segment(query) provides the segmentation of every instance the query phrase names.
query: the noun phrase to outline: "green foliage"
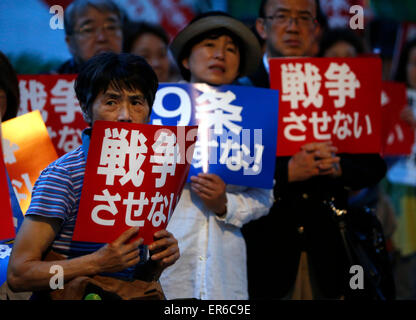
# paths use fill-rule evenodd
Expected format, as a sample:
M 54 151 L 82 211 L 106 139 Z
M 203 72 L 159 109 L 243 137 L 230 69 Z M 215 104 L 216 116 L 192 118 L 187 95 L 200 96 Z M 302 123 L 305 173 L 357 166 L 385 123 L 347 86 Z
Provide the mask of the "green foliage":
M 52 71 L 57 69 L 64 61 L 54 59 L 52 60 L 46 60 L 40 56 L 35 54 L 27 53 L 23 53 L 18 55 L 7 55 L 10 61 L 18 74 L 36 74 L 49 73 Z

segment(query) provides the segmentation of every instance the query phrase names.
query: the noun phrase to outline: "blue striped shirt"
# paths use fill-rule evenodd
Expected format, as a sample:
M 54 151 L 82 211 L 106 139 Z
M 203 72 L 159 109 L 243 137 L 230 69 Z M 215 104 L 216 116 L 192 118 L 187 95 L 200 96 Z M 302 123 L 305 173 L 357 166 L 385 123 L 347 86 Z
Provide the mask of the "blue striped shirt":
M 35 184 L 32 193 L 32 197 L 30 205 L 26 215 L 38 215 L 50 218 L 58 218 L 62 220 L 61 229 L 52 244 L 52 249 L 57 252 L 69 258 L 80 256 L 93 252 L 99 248 L 104 244 L 71 241 L 74 229 L 79 206 L 84 177 L 86 162 L 86 156 L 82 145 L 76 149 L 66 154 L 57 160 L 53 162 L 45 169 L 42 172 Z M 83 132 L 83 142 L 90 137 Z

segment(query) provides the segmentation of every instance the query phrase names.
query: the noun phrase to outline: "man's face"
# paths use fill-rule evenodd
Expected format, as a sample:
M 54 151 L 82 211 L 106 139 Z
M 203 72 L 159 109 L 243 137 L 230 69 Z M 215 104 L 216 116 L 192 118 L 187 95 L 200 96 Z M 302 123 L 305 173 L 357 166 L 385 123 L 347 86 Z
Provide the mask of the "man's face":
M 67 44 L 71 53 L 77 61 L 84 62 L 96 55 L 102 52 L 108 52 L 121 53 L 122 47 L 122 33 L 120 21 L 117 15 L 111 12 L 103 12 L 99 11 L 93 7 L 88 7 L 85 11 L 76 18 L 76 22 L 74 27 L 74 31 L 72 35 L 66 37 Z
M 113 121 L 139 123 L 143 124 L 149 122 L 150 108 L 146 99 L 141 91 L 137 89 L 133 91 L 121 90 L 115 88 L 110 85 L 106 92 L 102 92 L 98 94 L 92 106 L 92 125 L 96 120 Z
M 281 56 L 307 56 L 312 54 L 314 41 L 317 41 L 317 36 L 319 32 L 319 27 L 316 21 L 316 6 L 314 0 L 269 0 L 266 5 L 265 10 L 265 18 L 259 18 L 256 23 L 257 30 L 262 37 L 266 39 L 268 55 L 272 57 Z

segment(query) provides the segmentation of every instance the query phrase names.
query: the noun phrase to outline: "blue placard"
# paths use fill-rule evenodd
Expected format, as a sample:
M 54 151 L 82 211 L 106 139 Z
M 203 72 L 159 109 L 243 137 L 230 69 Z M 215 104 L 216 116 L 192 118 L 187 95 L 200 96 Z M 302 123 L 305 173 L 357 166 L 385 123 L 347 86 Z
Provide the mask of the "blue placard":
M 13 222 L 15 229 L 15 233 L 17 234 L 23 221 L 24 217 L 20 207 L 20 205 L 14 192 L 12 184 L 7 171 L 6 169 L 6 174 L 7 178 L 11 203 L 13 215 Z
M 5 244 L 0 243 L 0 287 L 6 281 L 7 277 L 7 270 L 9 259 L 11 252 L 12 248 L 12 244 Z
M 204 84 L 172 84 L 164 83 L 159 85 L 154 104 L 150 123 L 160 125 L 172 125 L 177 126 L 198 125 L 198 137 L 189 176 L 195 175 L 201 172 L 217 173 L 226 183 L 253 187 L 272 188 L 275 168 L 278 108 L 279 99 L 277 90 L 231 85 L 215 87 Z

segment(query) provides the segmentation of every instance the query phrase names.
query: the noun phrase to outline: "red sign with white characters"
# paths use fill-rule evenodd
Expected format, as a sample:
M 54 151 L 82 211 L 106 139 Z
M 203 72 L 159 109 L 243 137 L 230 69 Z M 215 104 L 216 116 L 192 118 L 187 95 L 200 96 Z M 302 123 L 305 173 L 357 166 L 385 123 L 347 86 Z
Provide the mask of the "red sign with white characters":
M 332 0 L 330 1 L 320 1 L 321 7 L 328 20 L 328 23 L 331 28 L 346 28 L 350 26 L 350 21 L 356 13 L 357 9 L 353 6 L 358 6 L 362 7 L 365 15 L 365 19 L 363 16 L 363 20 L 366 24 L 369 19 L 368 13 L 371 11 L 368 7 L 367 1 L 361 0 Z
M 47 7 L 51 7 L 55 5 L 59 5 L 63 7 L 64 9 L 74 0 L 42 0 L 49 6 Z
M 278 89 L 280 94 L 279 103 L 277 156 L 290 156 L 298 152 L 301 146 L 310 142 L 332 141 L 340 153 L 379 153 L 381 149 L 381 110 L 380 106 L 381 84 L 381 61 L 377 58 L 272 58 L 270 62 L 271 88 Z
M 13 223 L 13 215 L 11 206 L 10 197 L 7 179 L 6 172 L 5 163 L 4 165 L 3 155 L 0 158 L 0 201 L 1 205 L 0 216 L 0 240 L 4 240 L 11 239 L 15 237 L 15 229 Z M 1 138 L 0 139 L 0 151 L 2 147 Z
M 32 111 L 39 110 L 46 125 L 50 137 L 58 155 L 61 156 L 70 151 L 78 147 L 82 143 L 81 138 L 82 130 L 88 126 L 83 118 L 81 109 L 74 90 L 74 82 L 77 75 L 19 75 L 20 101 L 20 106 L 19 115 Z
M 95 121 L 87 161 L 83 187 L 73 239 L 77 241 L 104 242 L 112 242 L 123 232 L 132 227 L 139 227 L 139 232 L 136 238 L 144 238 L 144 244 L 149 244 L 153 242 L 153 235 L 157 230 L 165 229 L 172 213 L 178 201 L 187 177 L 193 154 L 194 145 L 196 138 L 197 126 L 178 127 L 149 125 L 101 121 Z
M 401 113 L 407 106 L 407 100 L 406 87 L 403 83 L 383 81 L 382 88 L 382 96 L 381 100 L 382 110 L 382 127 L 383 155 L 410 155 L 414 141 L 414 130 L 406 122 L 401 119 Z

